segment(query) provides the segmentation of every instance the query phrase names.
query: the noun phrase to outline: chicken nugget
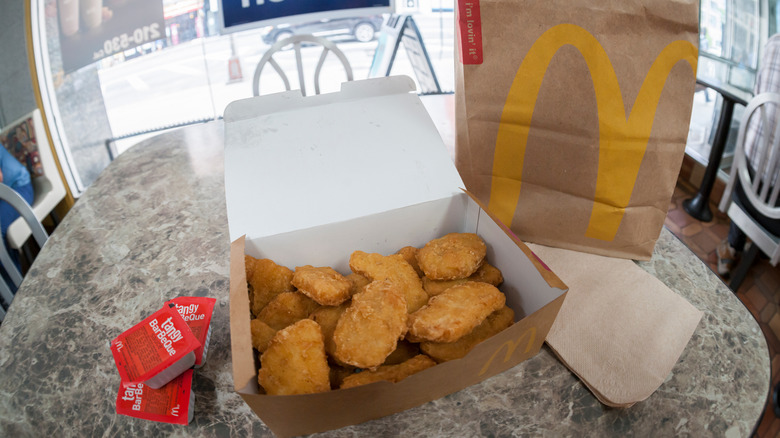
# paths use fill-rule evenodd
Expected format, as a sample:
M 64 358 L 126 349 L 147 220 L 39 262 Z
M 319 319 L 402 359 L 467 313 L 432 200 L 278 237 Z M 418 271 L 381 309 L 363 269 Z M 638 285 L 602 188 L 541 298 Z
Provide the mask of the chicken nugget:
M 361 293 L 354 296 L 350 305 L 339 319 L 333 334 L 335 349 L 333 356 L 339 362 L 361 368 L 373 369 L 382 364 L 385 360 L 396 348 L 398 340 L 402 338 L 406 332 L 407 308 L 404 297 L 396 282 L 386 281 L 374 281 Z
M 345 277 L 330 267 L 314 267 L 306 266 L 296 267 L 292 280 L 292 285 L 296 287 L 298 291 L 311 298 L 318 303 L 327 306 L 337 306 L 351 297 L 350 292 L 352 285 Z
M 335 364 L 330 364 L 330 379 L 331 389 L 339 389 L 345 378 L 355 373 L 355 367 L 347 367 Z
M 249 277 L 249 273 L 255 270 L 255 265 L 258 259 L 248 255 L 245 255 L 245 269 L 247 276 L 247 280 Z
M 373 371 L 367 370 L 350 375 L 344 378 L 340 388 L 344 389 L 367 384 L 383 380 L 386 380 L 395 383 L 400 381 L 416 373 L 436 365 L 436 362 L 427 356 L 420 354 L 402 363 L 394 365 L 384 365 Z
M 412 266 L 417 273 L 419 277 L 425 276 L 422 270 L 419 266 L 417 259 L 417 253 L 419 249 L 413 246 L 407 246 L 402 248 L 398 252 L 398 254 L 402 255 L 407 262 Z
M 402 340 L 397 343 L 396 349 L 387 357 L 383 363 L 383 365 L 395 365 L 406 361 L 420 354 L 420 349 L 419 344 L 408 342 L 410 341 Z
M 428 278 L 435 280 L 449 280 L 468 277 L 476 271 L 486 256 L 486 246 L 483 240 L 477 235 L 473 233 L 450 233 L 440 238 L 429 241 L 425 246 L 418 251 L 417 257 L 420 267 Z
M 510 308 L 505 306 L 500 309 L 490 314 L 481 324 L 476 327 L 472 331 L 455 342 L 447 343 L 430 342 L 426 341 L 419 344 L 422 351 L 439 363 L 464 357 L 474 346 L 500 332 L 513 324 L 514 316 L 514 311 Z
M 430 297 L 438 295 L 453 286 L 464 283 L 468 281 L 475 281 L 488 283 L 497 287 L 503 283 L 503 277 L 500 270 L 484 261 L 477 271 L 467 278 L 450 280 L 433 280 L 427 277 L 422 277 L 423 288 Z
M 431 298 L 427 305 L 409 315 L 408 323 L 409 329 L 407 339 L 413 342 L 429 341 L 438 342 L 454 342 L 470 332 L 478 325 L 482 323 L 487 316 L 504 306 L 506 299 L 505 295 L 494 286 L 487 283 L 470 281 L 450 288 L 441 294 Z
M 314 300 L 298 292 L 282 292 L 270 301 L 260 312 L 257 318 L 262 321 L 275 330 L 280 330 L 302 319 L 308 318 L 309 314 L 320 306 Z
M 352 284 L 350 292 L 352 296 L 363 291 L 366 286 L 371 283 L 370 279 L 362 275 L 353 272 L 346 276 L 347 280 Z
M 250 302 L 253 315 L 257 316 L 266 305 L 275 297 L 282 292 L 293 291 L 294 287 L 291 282 L 293 277 L 293 271 L 286 267 L 277 264 L 269 259 L 255 259 L 250 256 L 245 256 L 245 260 L 247 271 L 247 281 L 252 291 L 250 295 L 251 300 Z
M 338 306 L 323 306 L 316 309 L 309 315 L 309 319 L 312 319 L 320 325 L 323 334 L 326 352 L 330 355 L 333 355 L 335 348 L 333 340 L 333 336 L 338 320 L 348 307 L 350 303 L 346 302 Z
M 412 267 L 400 254 L 386 256 L 376 253 L 366 253 L 362 251 L 354 251 L 351 256 L 349 263 L 352 270 L 375 281 L 389 280 L 397 284 L 402 292 L 406 302 L 408 313 L 414 312 L 425 304 L 429 298 L 423 288 L 421 280 Z
M 286 395 L 324 392 L 330 390 L 330 369 L 328 365 L 320 326 L 312 320 L 304 319 L 276 333 L 265 352 L 260 356 L 261 367 L 258 373 L 258 381 L 268 395 Z
M 262 353 L 266 350 L 271 340 L 277 331 L 258 319 L 252 319 L 250 322 L 251 329 L 252 347 Z
M 472 281 L 482 282 L 491 284 L 496 287 L 500 286 L 503 282 L 503 276 L 500 270 L 496 267 L 490 264 L 485 261 L 480 266 L 468 279 Z
M 427 277 L 423 277 L 422 280 L 423 287 L 427 294 L 431 297 L 439 295 L 448 289 L 454 286 L 465 283 L 469 280 L 467 278 L 451 280 L 433 280 Z
M 257 259 L 249 255 L 245 255 L 245 271 L 247 282 L 247 288 L 249 297 L 250 309 L 254 301 L 254 289 L 253 285 L 248 281 L 254 271 L 256 265 Z

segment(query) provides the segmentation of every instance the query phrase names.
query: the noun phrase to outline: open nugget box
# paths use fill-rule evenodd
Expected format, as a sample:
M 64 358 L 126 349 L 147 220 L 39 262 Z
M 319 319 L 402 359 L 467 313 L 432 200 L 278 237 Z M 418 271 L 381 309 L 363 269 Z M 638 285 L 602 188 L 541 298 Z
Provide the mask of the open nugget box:
M 235 101 L 225 111 L 225 186 L 231 242 L 230 326 L 235 390 L 277 436 L 291 436 L 319 432 L 355 424 L 405 410 L 465 388 L 508 369 L 537 354 L 565 298 L 566 286 L 522 243 L 489 215 L 467 192 L 448 153 L 410 78 L 398 76 L 343 83 L 341 92 L 307 97 L 295 91 Z M 476 232 L 488 246 L 487 260 L 502 270 L 505 280 L 500 289 L 507 295 L 507 304 L 514 309 L 517 323 L 474 348 L 465 358 L 437 365 L 395 384 L 385 381 L 353 388 L 309 395 L 267 396 L 257 382 L 256 358 L 251 345 L 250 314 L 243 254 L 270 259 L 291 269 L 301 265 L 330 266 L 345 275 L 351 272 L 347 261 L 354 250 L 390 255 L 406 245 L 421 247 L 428 241 L 451 232 Z

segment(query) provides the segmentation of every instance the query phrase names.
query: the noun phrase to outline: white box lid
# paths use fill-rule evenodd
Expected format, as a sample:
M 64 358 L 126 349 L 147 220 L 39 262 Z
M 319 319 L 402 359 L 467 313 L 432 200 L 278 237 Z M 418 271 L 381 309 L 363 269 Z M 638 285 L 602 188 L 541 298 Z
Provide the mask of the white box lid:
M 343 83 L 340 92 L 305 97 L 297 90 L 231 102 L 225 110 L 225 190 L 231 242 L 244 234 L 250 239 L 346 220 L 450 196 L 459 192 L 464 185 L 436 128 L 415 90 L 414 82 L 408 76 L 394 76 Z

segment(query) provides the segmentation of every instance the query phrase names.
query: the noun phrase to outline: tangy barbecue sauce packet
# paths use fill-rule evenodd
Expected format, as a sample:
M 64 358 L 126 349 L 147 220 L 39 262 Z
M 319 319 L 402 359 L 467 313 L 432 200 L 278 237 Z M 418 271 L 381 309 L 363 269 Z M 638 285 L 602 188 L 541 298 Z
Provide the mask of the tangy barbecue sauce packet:
M 159 389 L 154 389 L 142 383 L 120 386 L 116 403 L 116 411 L 120 414 L 153 421 L 186 425 L 190 423 L 194 415 L 194 393 L 192 389 L 192 383 L 194 370 L 189 369 Z
M 112 340 L 110 346 L 122 381 L 122 385 L 126 386 L 141 383 L 154 389 L 158 389 L 193 366 L 195 362 L 195 350 L 202 346 L 178 311 L 167 306 L 164 307 Z
M 210 324 L 216 299 L 204 297 L 178 297 L 166 302 L 167 307 L 174 305 L 202 346 L 195 350 L 195 368 L 200 368 L 205 362 L 212 329 Z

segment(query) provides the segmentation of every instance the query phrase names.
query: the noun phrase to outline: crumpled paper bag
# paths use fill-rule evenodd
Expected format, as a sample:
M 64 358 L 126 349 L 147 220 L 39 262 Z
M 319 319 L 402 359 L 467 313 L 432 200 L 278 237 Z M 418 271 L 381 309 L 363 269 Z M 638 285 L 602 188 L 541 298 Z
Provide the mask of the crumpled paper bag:
M 562 362 L 577 375 L 603 404 L 614 407 L 628 407 L 647 398 L 663 383 L 684 350 L 703 314 L 686 300 L 630 260 L 612 258 L 533 244 L 528 245 L 569 287 L 568 295 L 546 339 L 548 344 Z

